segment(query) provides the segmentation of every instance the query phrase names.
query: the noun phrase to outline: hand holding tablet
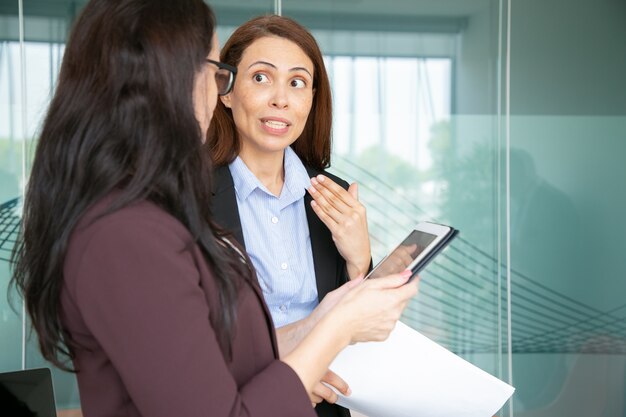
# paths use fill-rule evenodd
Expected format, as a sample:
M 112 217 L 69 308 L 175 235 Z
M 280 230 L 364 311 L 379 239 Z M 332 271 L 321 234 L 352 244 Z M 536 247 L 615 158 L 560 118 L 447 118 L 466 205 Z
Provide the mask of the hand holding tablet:
M 376 266 L 365 278 L 375 278 L 401 272 L 406 269 L 411 270 L 413 274 L 409 282 L 442 250 L 455 238 L 459 231 L 449 226 L 426 222 L 420 222 L 415 228 L 395 249 L 380 262 Z

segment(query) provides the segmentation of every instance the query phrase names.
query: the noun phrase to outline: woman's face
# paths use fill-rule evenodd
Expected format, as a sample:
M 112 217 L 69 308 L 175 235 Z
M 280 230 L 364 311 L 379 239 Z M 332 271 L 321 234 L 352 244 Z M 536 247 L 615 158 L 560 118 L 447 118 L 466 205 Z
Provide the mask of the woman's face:
M 270 36 L 257 39 L 245 49 L 238 67 L 238 72 L 233 91 L 229 94 L 220 98 L 225 106 L 231 109 L 241 143 L 241 154 L 256 154 L 281 153 L 300 136 L 305 126 L 312 105 L 314 92 L 313 87 L 314 67 L 312 62 L 300 47 L 293 42 L 284 38 Z
M 196 74 L 193 96 L 195 114 L 201 129 L 203 142 L 206 138 L 206 134 L 217 102 L 218 91 L 215 79 L 215 75 L 218 68 L 213 64 L 206 62 L 203 66 L 201 71 Z M 206 58 L 219 61 L 219 44 L 217 34 L 213 34 L 211 51 Z

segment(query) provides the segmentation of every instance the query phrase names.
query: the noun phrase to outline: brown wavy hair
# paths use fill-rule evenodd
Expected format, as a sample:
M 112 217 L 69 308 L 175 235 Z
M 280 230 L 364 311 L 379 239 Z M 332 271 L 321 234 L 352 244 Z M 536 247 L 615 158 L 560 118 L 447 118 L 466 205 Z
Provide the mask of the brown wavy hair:
M 332 115 L 332 102 L 330 84 L 320 49 L 316 41 L 309 31 L 297 22 L 289 18 L 275 15 L 270 15 L 253 18 L 235 30 L 224 46 L 221 52 L 221 61 L 237 67 L 246 48 L 259 38 L 275 36 L 290 40 L 299 46 L 314 64 L 314 78 L 313 83 L 314 95 L 311 109 L 303 132 L 291 146 L 295 152 L 305 164 L 317 169 L 327 168 L 330 164 Z M 234 160 L 241 150 L 241 144 L 231 110 L 227 108 L 219 100 L 208 132 L 207 147 L 215 166 L 226 165 Z

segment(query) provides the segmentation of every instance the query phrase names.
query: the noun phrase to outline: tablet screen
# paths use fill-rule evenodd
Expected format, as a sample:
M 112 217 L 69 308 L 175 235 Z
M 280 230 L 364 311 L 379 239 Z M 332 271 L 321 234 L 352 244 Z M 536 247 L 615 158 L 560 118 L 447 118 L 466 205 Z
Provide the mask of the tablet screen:
M 433 242 L 438 236 L 420 231 L 414 230 L 402 243 L 371 271 L 367 278 L 376 278 L 402 272 L 419 256 L 421 252 Z

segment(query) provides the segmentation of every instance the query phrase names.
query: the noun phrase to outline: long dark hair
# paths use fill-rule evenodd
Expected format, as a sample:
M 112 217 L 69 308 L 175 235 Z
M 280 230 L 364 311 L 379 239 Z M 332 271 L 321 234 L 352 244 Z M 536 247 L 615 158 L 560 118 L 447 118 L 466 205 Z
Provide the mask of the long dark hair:
M 315 39 L 307 29 L 290 18 L 272 15 L 253 18 L 236 29 L 221 50 L 221 61 L 234 66 L 238 65 L 246 48 L 260 37 L 275 36 L 287 39 L 299 46 L 312 62 L 314 66 L 314 74 L 313 87 L 315 91 L 311 109 L 303 132 L 291 147 L 304 163 L 316 169 L 323 169 L 330 166 L 332 114 L 332 101 L 330 84 L 320 49 Z M 208 133 L 207 148 L 216 165 L 224 165 L 233 161 L 240 152 L 241 146 L 231 110 L 218 101 Z
M 63 59 L 58 84 L 42 128 L 24 201 L 22 235 L 13 254 L 14 270 L 12 282 L 22 294 L 44 357 L 59 367 L 67 369 L 60 356 L 74 357 L 75 343 L 62 327 L 60 297 L 63 282 L 63 267 L 70 236 L 74 227 L 86 210 L 113 190 L 121 190 L 110 211 L 144 198 L 154 202 L 186 226 L 202 249 L 214 273 L 220 293 L 222 316 L 212 319 L 225 353 L 229 352 L 235 318 L 237 292 L 241 277 L 250 277 L 251 272 L 238 261 L 231 249 L 219 243 L 216 237 L 220 234 L 210 220 L 210 160 L 202 150 L 202 133 L 194 112 L 193 91 L 195 76 L 206 62 L 215 28 L 215 20 L 211 9 L 201 0 L 91 0 L 85 7 L 72 30 Z

